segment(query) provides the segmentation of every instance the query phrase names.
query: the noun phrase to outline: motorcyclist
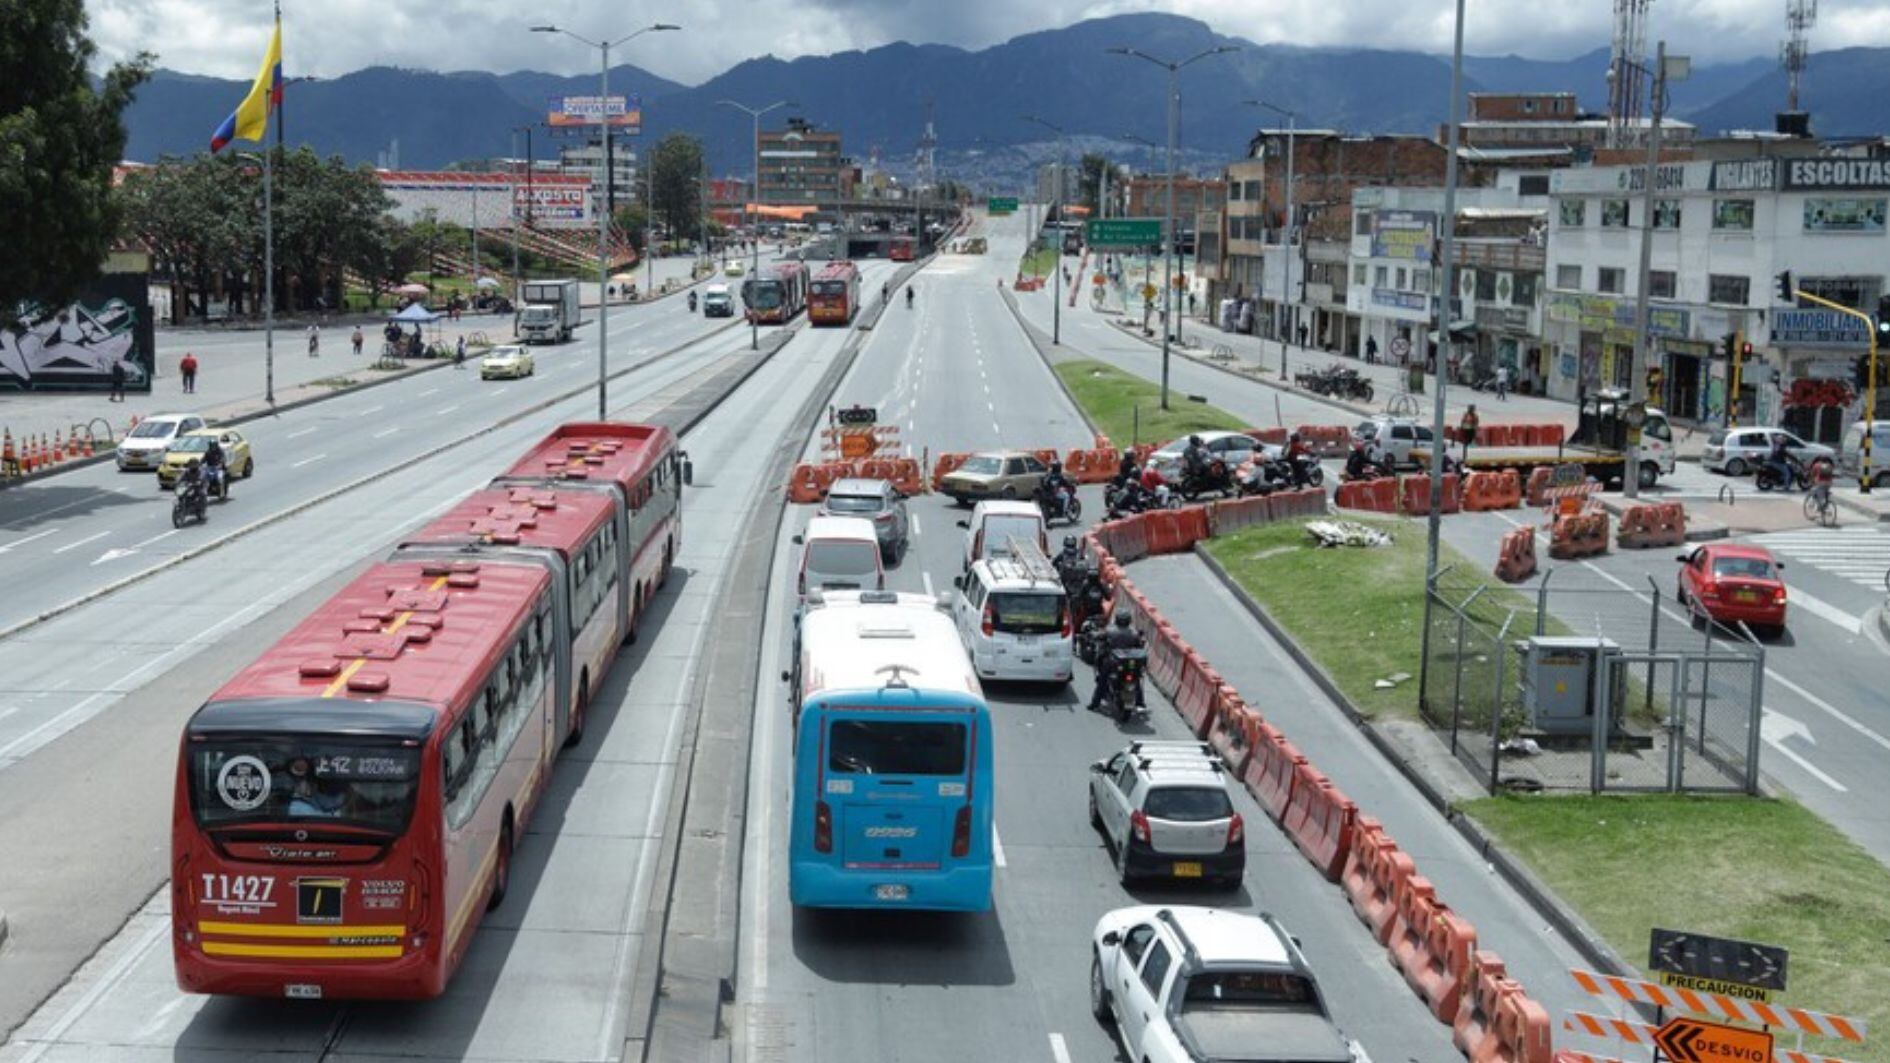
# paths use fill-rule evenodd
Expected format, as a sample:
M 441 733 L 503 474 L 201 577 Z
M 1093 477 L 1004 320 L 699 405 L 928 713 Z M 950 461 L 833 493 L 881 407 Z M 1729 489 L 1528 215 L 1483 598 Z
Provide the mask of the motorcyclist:
M 1147 646 L 1142 634 L 1133 627 L 1128 612 L 1124 610 L 1114 614 L 1112 627 L 1107 634 L 1096 663 L 1097 673 L 1095 687 L 1088 707 L 1092 710 L 1100 709 L 1103 705 L 1108 687 L 1115 682 L 1119 662 L 1117 656 L 1118 651 L 1142 649 Z
M 207 487 L 221 487 L 224 498 L 228 497 L 229 472 L 226 461 L 226 457 L 217 439 L 212 438 L 209 442 L 202 460 Z
M 1289 463 L 1296 463 L 1299 459 L 1310 455 L 1310 450 L 1299 433 L 1294 431 L 1289 437 L 1284 456 Z
M 688 309 L 693 314 L 697 309 L 698 301 L 696 292 L 691 291 L 688 296 Z
M 201 460 L 192 458 L 186 465 L 179 477 L 177 488 L 180 499 L 184 500 L 187 506 L 202 511 L 205 480 Z
M 1057 516 L 1061 517 L 1067 514 L 1067 504 L 1064 499 L 1064 492 L 1068 492 L 1073 498 L 1077 486 L 1066 475 L 1061 461 L 1052 461 L 1039 489 L 1043 497 L 1056 505 Z
M 1115 481 L 1118 487 L 1123 486 L 1135 479 L 1140 474 L 1134 451 L 1129 449 L 1124 449 L 1121 454 Z
M 1204 444 L 1199 435 L 1191 435 L 1182 455 L 1184 478 L 1199 478 L 1206 472 L 1207 452 Z
M 1083 559 L 1079 541 L 1075 535 L 1066 535 L 1063 540 L 1061 550 L 1053 560 L 1053 564 L 1060 573 L 1066 573 L 1083 564 Z M 1066 574 L 1065 583 L 1069 582 Z
M 1767 466 L 1775 472 L 1781 484 L 1788 488 L 1792 485 L 1793 479 L 1791 470 L 1789 448 L 1785 437 L 1781 434 L 1774 436 L 1766 462 Z
M 1365 479 L 1375 475 L 1364 442 L 1355 442 L 1349 452 L 1344 469 L 1343 475 L 1346 480 Z

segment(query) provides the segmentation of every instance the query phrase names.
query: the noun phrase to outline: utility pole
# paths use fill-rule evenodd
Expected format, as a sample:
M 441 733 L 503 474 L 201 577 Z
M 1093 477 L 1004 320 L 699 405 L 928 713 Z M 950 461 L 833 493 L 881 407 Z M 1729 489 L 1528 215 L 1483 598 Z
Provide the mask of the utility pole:
M 752 291 L 759 282 L 759 236 L 757 218 L 758 214 L 749 210 L 750 205 L 756 208 L 760 206 L 759 169 L 759 121 L 761 116 L 775 109 L 790 105 L 793 101 L 781 100 L 760 108 L 753 108 L 735 101 L 723 99 L 716 102 L 749 114 L 752 122 L 752 179 L 750 203 L 745 205 L 744 214 L 750 216 L 748 223 L 753 263 L 745 290 Z M 751 350 L 758 350 L 758 318 L 752 307 L 745 305 L 744 309 L 751 322 Z
M 1058 146 L 1054 186 L 1052 190 L 1052 207 L 1060 206 L 1066 178 L 1064 167 L 1067 144 L 1065 132 L 1061 127 L 1035 115 L 1024 115 L 1024 120 L 1043 126 L 1056 134 Z M 1053 345 L 1060 345 L 1060 310 L 1062 305 L 1061 282 L 1063 251 L 1062 233 L 1060 228 L 1052 238 L 1052 243 L 1055 253 L 1053 260 Z
M 1649 362 L 1649 287 L 1656 201 L 1656 180 L 1669 63 L 1664 39 L 1657 44 L 1644 179 L 1635 320 L 1635 331 L 1630 370 L 1630 404 L 1626 414 L 1628 431 L 1622 482 L 1623 496 L 1628 499 L 1638 498 L 1640 485 L 1640 437 L 1647 397 L 1646 375 Z M 1674 57 L 1677 78 L 1685 78 L 1687 61 L 1684 57 Z

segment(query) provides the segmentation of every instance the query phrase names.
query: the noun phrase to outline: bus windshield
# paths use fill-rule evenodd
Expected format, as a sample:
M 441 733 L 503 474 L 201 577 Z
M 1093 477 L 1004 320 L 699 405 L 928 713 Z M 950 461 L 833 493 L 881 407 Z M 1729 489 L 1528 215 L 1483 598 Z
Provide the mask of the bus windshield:
M 779 282 L 769 281 L 762 281 L 750 285 L 747 294 L 747 300 L 754 309 L 772 309 L 780 307 L 783 302 L 783 291 Z
M 829 770 L 836 773 L 884 775 L 964 776 L 967 764 L 967 727 L 959 723 L 850 719 L 838 719 L 829 724 Z
M 842 281 L 815 281 L 812 286 L 812 294 L 819 296 L 844 296 L 847 291 L 847 284 Z
M 420 779 L 420 750 L 388 741 L 368 742 L 313 735 L 220 739 L 189 744 L 192 803 L 198 826 L 207 829 L 265 823 L 320 821 L 396 834 L 404 832 L 414 805 Z

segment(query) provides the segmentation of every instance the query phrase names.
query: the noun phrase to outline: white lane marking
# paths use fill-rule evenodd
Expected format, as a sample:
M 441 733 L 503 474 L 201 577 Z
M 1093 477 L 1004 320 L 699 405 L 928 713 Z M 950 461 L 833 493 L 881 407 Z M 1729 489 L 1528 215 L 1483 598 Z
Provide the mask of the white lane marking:
M 994 818 L 992 840 L 994 865 L 1001 870 L 1007 866 L 1007 862 L 995 819 Z
M 448 414 L 454 412 L 460 407 L 457 403 L 455 405 L 443 408 L 437 411 L 437 414 L 442 415 Z
M 1804 724 L 1794 718 L 1767 708 L 1762 708 L 1761 733 L 1762 739 L 1777 752 L 1789 759 L 1815 778 L 1840 793 L 1847 792 L 1847 788 L 1784 744 L 1787 739 L 1796 737 L 1815 747 L 1816 741 Z
M 299 468 L 317 461 L 322 460 L 326 457 L 325 453 L 313 456 L 292 464 L 290 468 Z
M 399 426 L 389 428 L 377 433 L 373 434 L 372 438 L 378 439 L 387 437 L 401 430 Z
M 436 393 L 442 389 L 435 387 L 419 392 L 416 397 L 425 397 Z
M 134 550 L 138 550 L 169 537 L 178 533 L 178 529 L 173 529 L 161 533 L 151 538 L 134 545 L 128 549 Z
M 0 546 L 0 554 L 3 554 L 15 548 L 56 533 L 59 529 L 55 527 L 8 543 Z
M 1049 1033 L 1050 1049 L 1054 1063 L 1071 1063 L 1071 1059 L 1063 1036 L 1059 1033 Z
M 922 581 L 925 589 L 925 593 L 929 596 L 934 595 L 934 587 L 932 578 L 929 572 L 922 572 Z
M 1788 604 L 1797 606 L 1826 621 L 1845 630 L 1854 636 L 1862 633 L 1862 620 L 1796 587 L 1788 589 Z
M 117 959 L 91 987 L 38 1039 L 21 1059 L 20 1063 L 36 1063 L 51 1048 L 57 1046 L 63 1037 L 85 1014 L 134 970 L 148 952 L 170 932 L 172 921 L 168 918 L 155 918 L 150 928 L 132 949 Z
M 55 554 L 61 554 L 95 541 L 110 534 L 110 531 L 101 531 L 83 539 L 68 544 L 51 551 Z
M 911 530 L 914 535 L 918 535 L 922 534 L 921 519 L 919 514 L 915 513 L 911 515 Z
M 362 411 L 356 414 L 357 417 L 365 417 L 381 411 L 385 407 L 377 405 Z
M 285 438 L 292 439 L 301 437 L 315 432 L 320 430 L 320 426 L 314 426 L 290 434 Z

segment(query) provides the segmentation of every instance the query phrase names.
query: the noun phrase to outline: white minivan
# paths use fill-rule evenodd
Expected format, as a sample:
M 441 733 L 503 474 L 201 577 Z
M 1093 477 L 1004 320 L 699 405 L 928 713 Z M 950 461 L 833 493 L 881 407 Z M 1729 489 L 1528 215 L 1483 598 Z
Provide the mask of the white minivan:
M 1053 567 L 1040 552 L 1032 551 L 1028 559 L 994 558 L 974 562 L 968 574 L 954 579 L 959 592 L 952 603 L 954 619 L 980 679 L 1068 684 L 1073 670 L 1073 619 L 1065 590 Z
M 1890 487 L 1890 421 L 1879 420 L 1871 428 L 1871 484 L 1873 489 Z M 1859 420 L 1851 424 L 1843 436 L 1837 456 L 1837 467 L 1840 474 L 1850 478 L 1857 478 L 1861 471 L 1862 443 L 1867 422 Z
M 885 586 L 878 535 L 871 521 L 855 517 L 817 517 L 810 519 L 806 532 L 794 539 L 802 548 L 797 590 L 803 598 L 811 591 L 833 589 L 860 590 L 884 590 Z
M 1048 539 L 1041 511 L 1035 502 L 1007 500 L 986 500 L 976 505 L 970 518 L 958 523 L 967 530 L 962 569 L 967 574 L 976 562 L 992 556 L 1009 556 L 1010 541 L 1014 536 L 1035 544 L 1040 552 L 1048 554 Z

